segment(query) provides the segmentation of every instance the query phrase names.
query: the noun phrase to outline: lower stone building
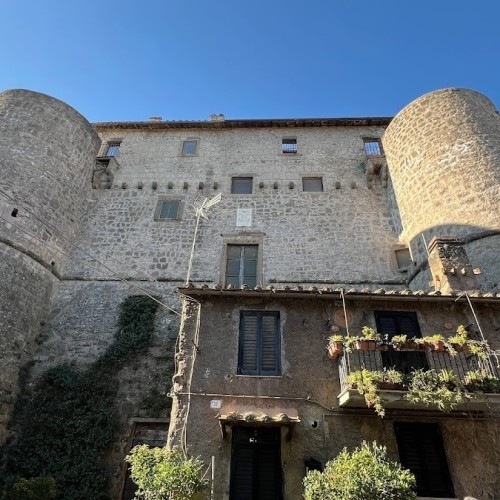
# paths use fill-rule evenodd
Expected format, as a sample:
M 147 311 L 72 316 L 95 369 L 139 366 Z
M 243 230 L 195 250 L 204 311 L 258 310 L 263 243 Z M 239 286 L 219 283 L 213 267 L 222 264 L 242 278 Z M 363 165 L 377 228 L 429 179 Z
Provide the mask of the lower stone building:
M 466 397 L 451 410 L 441 411 L 435 406 L 407 401 L 408 387 L 381 384 L 379 392 L 385 416 L 379 416 L 350 381 L 349 375 L 363 369 L 382 374 L 393 368 L 406 375 L 416 370 L 448 370 L 462 380 L 470 373 L 485 369 L 494 380 L 498 374 L 498 360 L 490 352 L 483 360 L 475 354 L 432 349 L 400 351 L 387 344 L 396 335 L 427 337 L 440 332 L 446 337 L 452 336 L 460 325 L 468 326 L 471 339 L 481 340 L 484 333 L 492 334 L 491 349 L 498 349 L 499 298 L 486 293 L 471 297 L 408 291 L 385 291 L 279 288 L 252 290 L 191 287 L 181 289 L 185 302 L 173 396 L 174 401 L 168 445 L 183 447 L 190 455 L 200 455 L 207 464 L 214 464 L 214 499 L 299 499 L 303 492 L 302 481 L 308 470 L 321 468 L 345 447 L 352 449 L 364 440 L 386 445 L 390 458 L 400 461 L 416 474 L 418 497 L 498 499 L 500 488 L 500 423 L 498 419 L 500 395 L 486 392 Z M 326 348 L 331 335 L 360 336 L 364 325 L 388 335 L 374 350 L 362 350 L 354 345 L 335 360 L 328 356 Z

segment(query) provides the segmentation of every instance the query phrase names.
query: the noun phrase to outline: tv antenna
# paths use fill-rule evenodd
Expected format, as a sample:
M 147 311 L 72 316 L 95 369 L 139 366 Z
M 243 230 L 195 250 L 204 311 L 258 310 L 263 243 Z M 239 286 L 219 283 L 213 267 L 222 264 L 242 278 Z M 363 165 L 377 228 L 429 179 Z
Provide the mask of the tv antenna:
M 208 217 L 207 212 L 210 208 L 220 202 L 222 198 L 221 193 L 217 194 L 219 195 L 209 198 L 202 196 L 197 196 L 192 205 L 194 212 L 196 216 L 196 223 L 193 240 L 190 256 L 188 270 L 186 278 L 185 285 L 189 285 L 190 275 L 191 277 L 192 266 L 196 241 L 200 220 L 208 221 Z

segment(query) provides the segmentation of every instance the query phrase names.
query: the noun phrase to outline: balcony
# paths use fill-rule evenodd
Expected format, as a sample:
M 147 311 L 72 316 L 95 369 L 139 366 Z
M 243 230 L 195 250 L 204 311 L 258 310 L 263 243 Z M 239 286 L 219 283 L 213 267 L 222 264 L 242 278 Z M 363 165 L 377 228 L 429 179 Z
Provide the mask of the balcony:
M 388 345 L 385 351 L 373 350 L 353 350 L 342 354 L 339 359 L 339 370 L 341 391 L 338 396 L 339 406 L 343 408 L 359 408 L 374 407 L 379 416 L 384 416 L 386 409 L 425 410 L 460 411 L 484 411 L 500 405 L 500 382 L 498 361 L 495 356 L 479 356 L 475 354 L 460 352 L 453 355 L 446 351 L 436 351 L 428 349 L 424 351 L 397 351 Z M 396 383 L 391 383 L 395 375 L 401 379 Z

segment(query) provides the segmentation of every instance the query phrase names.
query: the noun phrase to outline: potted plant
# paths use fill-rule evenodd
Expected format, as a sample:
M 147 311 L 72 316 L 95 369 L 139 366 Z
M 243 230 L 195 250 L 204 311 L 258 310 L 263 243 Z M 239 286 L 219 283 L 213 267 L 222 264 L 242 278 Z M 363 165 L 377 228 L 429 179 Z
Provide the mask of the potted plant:
M 331 359 L 336 359 L 342 354 L 343 350 L 343 339 L 342 335 L 333 335 L 328 338 L 329 342 L 327 347 L 328 351 L 328 354 Z
M 476 393 L 496 393 L 500 392 L 500 381 L 496 378 L 490 375 L 487 371 L 483 369 L 473 370 L 467 372 L 464 378 L 464 384 L 466 389 L 471 392 Z
M 482 359 L 486 360 L 489 354 L 490 350 L 488 343 L 486 341 L 468 340 L 467 342 L 469 353 L 476 355 Z
M 347 381 L 350 387 L 357 390 L 360 395 L 364 396 L 365 401 L 368 408 L 374 408 L 375 411 L 379 416 L 384 417 L 385 411 L 382 405 L 382 399 L 379 393 L 379 385 L 382 381 L 382 372 L 363 369 L 349 373 Z
M 423 351 L 423 352 L 427 351 L 427 345 L 423 338 L 419 337 L 414 337 L 412 340 L 414 343 L 417 351 Z
M 427 336 L 423 338 L 424 343 L 433 350 L 435 351 L 442 352 L 446 350 L 445 347 L 445 339 L 443 335 L 439 334 L 436 334 L 431 336 Z
M 384 390 L 403 390 L 403 374 L 392 367 L 388 369 L 384 369 L 382 373 L 382 381 L 378 384 L 379 389 Z
M 423 404 L 427 406 L 436 406 L 439 410 L 447 412 L 453 410 L 458 404 L 462 403 L 469 397 L 461 383 L 452 370 L 440 370 L 442 371 L 420 369 L 413 372 L 405 398 L 412 404 Z
M 408 339 L 406 335 L 394 335 L 391 340 L 391 344 L 394 349 L 400 351 L 414 351 L 419 350 L 419 346 L 414 339 Z
M 451 349 L 449 349 L 451 354 L 453 354 L 452 349 L 456 352 L 469 352 L 469 344 L 468 333 L 463 325 L 459 325 L 456 331 L 456 334 L 448 339 Z
M 355 345 L 356 349 L 362 350 L 375 351 L 377 347 L 377 342 L 380 341 L 380 335 L 372 328 L 365 326 L 362 329 L 362 336 L 356 341 Z

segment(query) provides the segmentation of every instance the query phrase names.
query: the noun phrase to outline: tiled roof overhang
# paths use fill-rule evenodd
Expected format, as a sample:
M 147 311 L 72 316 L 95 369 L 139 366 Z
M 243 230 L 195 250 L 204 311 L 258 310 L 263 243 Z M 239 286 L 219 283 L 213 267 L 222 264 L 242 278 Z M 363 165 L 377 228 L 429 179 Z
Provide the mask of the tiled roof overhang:
M 174 129 L 221 129 L 226 128 L 230 129 L 241 128 L 284 128 L 307 127 L 346 127 L 369 126 L 388 126 L 393 117 L 360 117 L 358 118 L 308 118 L 276 119 L 251 119 L 215 121 L 156 121 L 134 122 L 104 122 L 94 123 L 93 126 L 97 131 L 103 131 L 106 129 L 142 129 L 151 130 Z
M 223 415 L 217 415 L 220 425 L 222 438 L 226 438 L 226 427 L 237 426 L 270 427 L 288 427 L 287 440 L 290 440 L 292 435 L 292 424 L 300 423 L 300 420 L 298 416 L 293 416 L 286 413 L 281 413 L 274 415 L 255 411 L 253 412 L 248 412 L 238 413 L 234 412 Z
M 430 292 L 406 290 L 386 290 L 382 288 L 375 290 L 361 289 L 363 290 L 351 289 L 342 290 L 338 289 L 310 287 L 309 289 L 291 288 L 287 287 L 279 288 L 272 287 L 251 289 L 237 288 L 222 288 L 216 284 L 211 289 L 207 284 L 198 287 L 192 286 L 177 288 L 180 293 L 193 298 L 229 297 L 238 298 L 249 297 L 307 299 L 341 299 L 343 293 L 346 300 L 383 300 L 431 302 L 443 302 L 466 301 L 466 296 L 460 293 L 445 295 L 439 292 Z M 500 292 L 469 292 L 468 296 L 472 302 L 493 303 L 500 303 Z

